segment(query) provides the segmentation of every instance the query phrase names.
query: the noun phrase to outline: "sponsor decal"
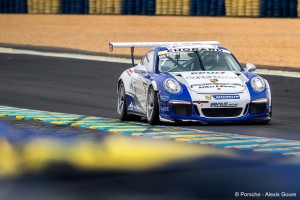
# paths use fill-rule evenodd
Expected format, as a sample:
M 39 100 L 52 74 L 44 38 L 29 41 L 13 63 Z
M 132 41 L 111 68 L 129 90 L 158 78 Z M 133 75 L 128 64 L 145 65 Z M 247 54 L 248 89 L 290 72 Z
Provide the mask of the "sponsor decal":
M 137 109 L 136 105 L 135 105 L 131 102 L 129 106 L 128 105 L 128 110 L 137 110 Z
M 217 100 L 228 99 L 240 99 L 240 95 L 213 95 L 213 98 Z
M 199 89 L 206 88 L 215 88 L 215 86 L 198 86 Z M 192 89 L 198 85 L 191 85 L 190 88 Z
M 240 95 L 205 95 L 206 100 L 221 100 L 236 99 L 240 99 Z
M 191 51 L 189 52 L 198 51 L 216 51 L 223 52 L 223 51 L 222 49 L 212 48 L 191 48 L 187 47 L 189 48 L 178 48 L 170 49 L 169 52 L 184 52 Z
M 148 80 L 144 79 L 143 85 L 144 89 L 147 89 L 148 87 L 148 83 L 145 82 Z
M 128 105 L 128 110 L 131 111 L 143 112 L 138 106 L 131 102 L 129 106 Z M 146 106 L 146 102 L 141 102 L 141 104 L 139 105 Z
M 238 79 L 238 77 L 236 76 L 187 76 L 186 79 L 207 79 L 211 80 L 215 79 L 219 80 L 217 79 Z
M 170 47 L 173 48 L 177 48 L 179 45 L 175 43 Z
M 164 101 L 168 101 L 169 100 L 169 96 L 165 95 L 160 95 L 160 99 Z
M 167 53 L 169 51 L 165 50 L 164 51 L 160 51 L 158 52 L 158 56 L 160 56 Z
M 200 84 L 193 84 L 190 86 L 191 88 L 198 87 L 199 89 L 204 88 L 230 88 L 243 87 L 243 85 L 239 83 L 202 83 Z
M 130 85 L 130 89 L 133 90 L 134 88 L 133 87 L 133 83 L 131 81 Z
M 169 111 L 169 107 L 165 107 L 161 106 L 160 109 L 161 112 L 165 112 Z
M 210 79 L 210 82 L 214 83 L 218 82 L 218 79 Z
M 215 72 L 213 71 L 209 72 L 211 71 L 202 71 L 200 72 L 191 72 L 192 75 L 203 74 L 223 74 L 226 72 L 219 71 Z
M 212 100 L 212 95 L 205 95 L 206 100 Z
M 129 76 L 134 72 L 134 69 L 132 68 L 130 68 L 125 71 L 127 72 Z
M 238 105 L 238 103 L 234 103 L 224 102 L 213 102 L 215 103 L 211 103 L 210 106 L 211 107 L 237 107 Z
M 159 56 L 160 59 L 165 58 L 169 56 L 183 55 L 187 53 L 185 52 L 166 52 L 160 55 Z

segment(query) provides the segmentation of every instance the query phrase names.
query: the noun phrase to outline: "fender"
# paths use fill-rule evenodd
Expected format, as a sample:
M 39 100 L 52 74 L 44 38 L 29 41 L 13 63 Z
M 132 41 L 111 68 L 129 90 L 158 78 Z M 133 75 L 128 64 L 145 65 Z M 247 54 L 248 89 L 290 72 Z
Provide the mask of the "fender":
M 271 101 L 272 103 L 271 98 L 271 92 L 269 84 L 267 80 L 265 78 L 264 80 L 266 84 L 267 93 L 269 100 L 269 105 L 271 108 Z
M 155 81 L 151 81 L 151 84 L 154 90 L 157 91 L 158 91 L 157 83 Z

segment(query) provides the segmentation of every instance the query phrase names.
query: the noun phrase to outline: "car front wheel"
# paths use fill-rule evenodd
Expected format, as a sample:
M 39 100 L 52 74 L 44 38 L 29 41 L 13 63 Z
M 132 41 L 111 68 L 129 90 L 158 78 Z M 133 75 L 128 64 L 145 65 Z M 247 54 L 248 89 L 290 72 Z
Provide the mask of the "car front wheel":
M 152 125 L 155 125 L 159 123 L 159 107 L 157 95 L 156 91 L 152 88 L 154 87 L 150 87 L 148 91 L 147 100 L 147 104 L 146 108 L 147 116 L 148 123 Z

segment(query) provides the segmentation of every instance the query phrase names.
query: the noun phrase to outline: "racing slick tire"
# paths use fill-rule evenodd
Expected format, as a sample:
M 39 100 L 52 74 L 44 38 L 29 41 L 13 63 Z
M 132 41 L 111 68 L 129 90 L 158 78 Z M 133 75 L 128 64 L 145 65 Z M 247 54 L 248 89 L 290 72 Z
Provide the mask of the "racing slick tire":
M 127 111 L 126 102 L 126 98 L 125 89 L 124 85 L 122 81 L 120 81 L 118 87 L 118 99 L 117 112 L 118 116 L 121 121 L 138 121 L 142 118 L 140 116 L 130 115 L 128 115 Z
M 151 125 L 155 125 L 159 123 L 159 107 L 157 93 L 153 88 L 152 86 L 151 86 L 148 91 L 147 100 L 146 110 L 148 123 Z

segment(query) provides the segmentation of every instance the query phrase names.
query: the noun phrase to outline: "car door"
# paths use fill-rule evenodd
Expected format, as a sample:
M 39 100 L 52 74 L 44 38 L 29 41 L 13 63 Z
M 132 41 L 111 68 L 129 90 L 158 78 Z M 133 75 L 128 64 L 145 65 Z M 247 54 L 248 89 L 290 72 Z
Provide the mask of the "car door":
M 147 91 L 147 89 L 151 81 L 150 80 L 150 74 L 154 73 L 153 72 L 154 64 L 154 50 L 152 50 L 148 52 L 137 67 L 138 68 L 143 70 L 139 71 L 138 70 L 136 74 L 137 74 L 133 79 L 133 85 L 137 102 L 137 106 L 145 113 L 146 111 Z M 143 72 L 140 71 L 146 70 Z M 146 74 L 145 71 L 147 72 Z

